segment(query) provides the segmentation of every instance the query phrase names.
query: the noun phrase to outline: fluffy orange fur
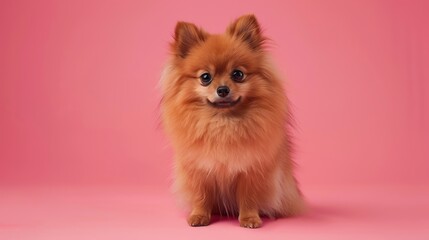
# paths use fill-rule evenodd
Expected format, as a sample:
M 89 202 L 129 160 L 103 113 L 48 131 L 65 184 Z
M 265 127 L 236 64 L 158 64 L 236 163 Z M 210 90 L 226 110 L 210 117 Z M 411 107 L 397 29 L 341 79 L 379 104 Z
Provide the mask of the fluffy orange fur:
M 265 39 L 261 32 L 259 24 L 253 15 L 247 15 L 239 18 L 229 26 L 224 34 L 210 34 L 191 23 L 178 22 L 175 31 L 174 40 L 171 45 L 172 57 L 164 71 L 161 83 L 163 95 L 161 104 L 163 125 L 171 139 L 175 152 L 175 188 L 190 207 L 188 222 L 191 226 L 209 225 L 212 214 L 238 215 L 240 226 L 251 228 L 260 227 L 262 223 L 260 215 L 275 217 L 289 216 L 302 212 L 303 206 L 302 197 L 293 174 L 293 162 L 291 158 L 291 138 L 288 130 L 290 122 L 290 112 L 282 83 L 271 67 L 264 46 Z M 223 98 L 217 93 L 219 86 L 226 86 L 229 90 L 227 98 Z M 239 81 L 234 81 L 231 73 L 238 70 L 243 74 Z M 208 84 L 204 84 L 202 77 L 204 73 L 210 74 L 212 81 Z M 222 99 L 229 99 L 226 105 Z

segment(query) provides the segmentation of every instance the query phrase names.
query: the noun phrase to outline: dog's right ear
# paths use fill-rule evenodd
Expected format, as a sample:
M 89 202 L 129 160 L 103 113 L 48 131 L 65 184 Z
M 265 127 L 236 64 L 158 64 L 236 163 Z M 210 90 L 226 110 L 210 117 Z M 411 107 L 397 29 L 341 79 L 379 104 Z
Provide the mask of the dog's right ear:
M 192 47 L 193 47 L 200 43 L 204 42 L 208 35 L 208 34 L 198 27 L 191 23 L 183 22 L 178 22 L 176 26 L 175 31 L 174 41 L 172 44 L 172 49 L 176 56 L 183 58 L 187 56 Z

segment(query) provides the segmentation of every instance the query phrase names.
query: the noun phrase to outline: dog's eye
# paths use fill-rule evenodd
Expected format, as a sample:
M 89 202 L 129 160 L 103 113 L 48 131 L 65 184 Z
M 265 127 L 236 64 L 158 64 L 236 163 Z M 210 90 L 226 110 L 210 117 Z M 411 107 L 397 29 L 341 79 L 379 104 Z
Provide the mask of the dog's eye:
M 201 84 L 204 86 L 206 86 L 210 84 L 212 80 L 212 75 L 211 77 L 210 73 L 203 73 L 200 77 Z
M 242 82 L 244 79 L 244 73 L 242 71 L 238 70 L 233 70 L 233 72 L 231 74 L 231 79 L 236 82 Z

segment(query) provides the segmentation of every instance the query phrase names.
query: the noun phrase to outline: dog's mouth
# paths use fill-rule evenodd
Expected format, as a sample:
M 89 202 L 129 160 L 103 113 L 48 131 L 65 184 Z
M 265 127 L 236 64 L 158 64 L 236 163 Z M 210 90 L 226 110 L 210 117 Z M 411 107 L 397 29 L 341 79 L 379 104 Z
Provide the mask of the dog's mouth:
M 234 106 L 241 101 L 241 96 L 234 100 L 229 98 L 217 100 L 218 101 L 211 102 L 208 98 L 207 101 L 209 104 L 210 105 L 216 108 L 229 108 Z

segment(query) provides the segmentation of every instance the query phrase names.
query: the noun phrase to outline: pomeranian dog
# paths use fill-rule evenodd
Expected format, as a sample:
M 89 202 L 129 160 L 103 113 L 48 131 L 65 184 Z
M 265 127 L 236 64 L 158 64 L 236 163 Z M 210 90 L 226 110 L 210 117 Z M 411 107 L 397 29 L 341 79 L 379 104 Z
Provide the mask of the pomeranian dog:
M 260 227 L 262 223 L 260 216 L 277 217 L 294 215 L 302 211 L 304 204 L 293 173 L 294 164 L 291 158 L 291 139 L 289 131 L 291 117 L 284 89 L 280 80 L 273 70 L 264 48 L 265 38 L 254 15 L 246 15 L 239 18 L 229 25 L 224 34 L 210 34 L 191 23 L 178 22 L 175 29 L 174 40 L 171 44 L 171 58 L 164 71 L 161 81 L 162 95 L 161 105 L 163 126 L 170 137 L 175 153 L 175 188 L 191 209 L 187 221 L 190 226 L 204 226 L 210 224 L 212 214 L 238 215 L 240 226 L 250 228 Z

